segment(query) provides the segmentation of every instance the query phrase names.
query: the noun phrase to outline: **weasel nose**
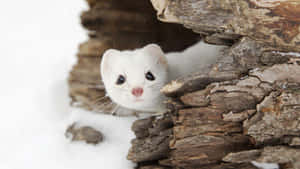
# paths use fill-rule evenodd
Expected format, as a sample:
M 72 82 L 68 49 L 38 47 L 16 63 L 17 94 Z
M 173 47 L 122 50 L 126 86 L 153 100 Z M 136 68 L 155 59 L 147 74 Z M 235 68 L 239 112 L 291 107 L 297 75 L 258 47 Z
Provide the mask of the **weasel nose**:
M 140 97 L 143 93 L 143 88 L 137 87 L 138 88 L 133 88 L 132 90 L 132 94 L 137 97 Z

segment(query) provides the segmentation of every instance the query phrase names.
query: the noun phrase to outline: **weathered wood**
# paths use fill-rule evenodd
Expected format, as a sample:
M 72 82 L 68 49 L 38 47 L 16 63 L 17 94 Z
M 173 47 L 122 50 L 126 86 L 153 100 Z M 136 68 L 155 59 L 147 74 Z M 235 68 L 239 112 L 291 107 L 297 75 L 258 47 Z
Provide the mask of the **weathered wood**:
M 286 54 L 278 52 L 273 48 L 265 45 L 261 43 L 248 38 L 243 38 L 230 48 L 226 50 L 221 54 L 220 58 L 215 65 L 198 70 L 202 73 L 191 74 L 190 76 L 182 77 L 175 80 L 163 87 L 161 91 L 168 96 L 179 96 L 185 93 L 194 91 L 205 88 L 209 84 L 215 82 L 226 81 L 240 78 L 246 74 L 251 69 L 259 67 L 264 67 L 267 63 L 270 66 L 276 64 L 285 63 L 293 59 L 295 63 L 300 58 L 296 56 L 291 54 Z M 287 67 L 294 67 L 294 69 L 290 69 L 296 77 L 298 71 L 297 66 L 291 66 L 287 65 Z M 279 68 L 280 69 L 287 69 L 285 67 L 276 68 L 275 66 L 274 71 L 280 72 Z M 270 62 L 266 61 L 270 60 Z
M 240 122 L 241 122 L 249 118 L 254 114 L 256 113 L 256 110 L 254 109 L 248 109 L 250 110 L 246 110 L 239 113 L 233 113 L 232 111 L 226 114 L 223 114 L 223 120 L 225 121 Z
M 258 168 L 249 163 L 240 163 L 242 164 L 234 163 L 221 163 L 217 165 L 210 165 L 199 168 L 200 169 L 258 169 Z
M 171 169 L 169 167 L 165 167 L 157 165 L 148 165 L 144 166 L 138 167 L 138 169 Z
M 239 36 L 247 36 L 253 39 L 275 47 L 279 50 L 292 51 L 300 51 L 300 1 L 294 0 L 275 0 L 271 1 L 267 0 L 263 0 L 259 1 L 255 0 L 228 0 L 224 1 L 210 0 L 151 0 L 152 3 L 157 12 L 158 19 L 165 22 L 179 23 L 207 37 L 205 39 L 209 42 L 218 44 L 226 39 L 230 40 L 239 38 Z M 220 34 L 223 36 L 216 40 Z
M 70 137 L 72 141 L 84 141 L 89 144 L 97 144 L 103 140 L 103 136 L 101 132 L 94 129 L 94 128 L 87 126 L 78 126 L 76 125 L 78 124 L 74 123 L 68 127 L 65 133 L 65 135 L 68 139 Z
M 127 158 L 132 161 L 137 162 L 151 161 L 166 158 L 170 150 L 169 147 L 169 143 L 171 139 L 172 135 L 172 128 L 173 124 L 170 116 L 167 114 L 160 118 L 155 118 L 151 117 L 147 119 L 137 120 L 133 125 L 132 129 L 138 137 L 132 141 L 132 146 L 129 151 Z
M 243 76 L 250 69 L 252 69 L 257 66 L 262 65 L 260 59 L 264 53 L 272 49 L 271 47 L 268 47 L 260 43 L 248 38 L 243 38 L 230 48 L 224 51 L 221 55 L 217 61 L 217 63 L 212 66 L 203 68 L 202 70 L 199 70 L 200 73 L 191 74 L 190 76 L 183 77 L 171 82 L 171 83 L 166 85 L 161 91 L 167 96 L 182 95 L 183 93 L 190 92 L 197 90 L 202 89 L 212 82 L 226 81 L 228 80 L 237 79 Z M 273 60 L 277 63 L 276 61 L 280 62 L 282 60 Z
M 82 25 L 90 30 L 100 30 L 103 32 L 104 29 L 107 32 L 113 32 L 126 31 L 133 32 L 131 31 L 138 32 L 146 32 L 144 33 L 150 32 L 154 29 L 156 25 L 153 21 L 153 17 L 151 13 L 147 13 L 141 14 L 140 12 L 136 11 L 128 11 L 116 9 L 107 9 L 103 8 L 100 10 L 97 8 L 93 8 L 87 12 L 83 12 L 81 16 Z M 134 27 L 131 25 L 135 25 Z
M 266 96 L 262 102 L 257 105 L 257 112 L 255 116 L 244 122 L 244 127 L 246 134 L 250 135 L 255 138 L 256 144 L 262 144 L 278 142 L 285 140 L 284 137 L 298 137 L 300 133 L 300 120 L 300 83 L 284 83 L 280 85 L 280 90 L 275 91 Z M 287 70 L 285 73 L 289 73 L 291 71 Z M 292 78 L 288 79 L 292 81 Z M 292 142 L 288 144 L 293 144 Z M 300 70 L 299 66 L 298 69 Z
M 280 164 L 281 168 L 288 169 L 286 168 L 292 169 L 296 169 L 300 168 L 300 160 L 299 162 L 300 156 L 300 149 L 291 148 L 286 146 L 268 146 L 262 149 L 245 151 L 237 153 L 232 153 L 227 155 L 223 160 L 227 162 L 236 163 L 245 163 L 253 161 L 256 161 L 266 163 L 275 163 Z
M 213 168 L 232 167 L 240 165 L 251 168 L 255 168 L 246 157 L 250 155 L 257 157 L 259 151 L 251 151 L 255 146 L 280 145 L 284 144 L 289 145 L 292 151 L 298 151 L 297 146 L 300 144 L 298 120 L 300 114 L 298 108 L 300 104 L 299 91 L 300 85 L 299 80 L 300 68 L 297 56 L 286 55 L 282 53 L 270 52 L 268 47 L 255 42 L 247 38 L 244 38 L 228 50 L 227 58 L 231 57 L 232 63 L 240 70 L 244 70 L 241 74 L 242 78 L 238 77 L 231 80 L 216 82 L 206 83 L 194 81 L 195 88 L 191 89 L 187 88 L 181 88 L 168 94 L 175 100 L 168 102 L 174 125 L 172 140 L 170 140 L 170 151 L 163 159 L 167 158 L 168 164 L 173 167 L 190 168 Z M 225 157 L 230 153 L 239 152 L 244 150 L 249 150 L 253 154 L 235 155 L 241 161 L 237 162 L 227 161 Z M 272 64 L 266 64 L 260 61 L 266 52 L 269 56 L 273 53 L 275 57 L 281 59 L 272 59 Z M 230 162 L 225 165 L 221 165 L 222 161 Z M 183 84 L 189 85 L 190 81 L 186 80 Z M 208 73 L 202 71 L 199 75 Z M 284 166 L 288 163 L 280 163 Z M 260 161 L 258 158 L 252 159 Z

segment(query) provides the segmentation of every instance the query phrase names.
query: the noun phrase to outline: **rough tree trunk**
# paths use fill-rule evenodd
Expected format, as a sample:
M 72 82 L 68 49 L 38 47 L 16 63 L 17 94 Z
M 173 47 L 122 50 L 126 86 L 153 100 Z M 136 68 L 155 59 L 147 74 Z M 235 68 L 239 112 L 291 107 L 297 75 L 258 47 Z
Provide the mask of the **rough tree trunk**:
M 172 129 L 173 135 L 162 135 L 166 138 L 173 138 L 169 141 L 165 139 L 169 144 L 165 147 L 157 147 L 156 141 L 143 141 L 147 140 L 154 140 L 161 135 L 151 135 L 140 137 L 133 141 L 133 145 L 129 153 L 128 158 L 136 162 L 142 162 L 156 160 L 163 166 L 169 166 L 183 168 L 224 168 L 228 167 L 239 168 L 253 168 L 249 161 L 256 160 L 262 162 L 272 162 L 293 168 L 299 167 L 299 160 L 300 112 L 300 68 L 299 63 L 300 59 L 292 55 L 284 55 L 267 51 L 271 49 L 248 38 L 244 38 L 223 54 L 223 58 L 207 72 L 179 79 L 167 85 L 162 91 L 172 99 L 168 104 L 170 109 L 169 115 L 173 122 L 173 126 L 169 128 L 164 128 L 156 133 L 163 133 L 168 130 Z M 156 151 L 164 150 L 164 155 L 151 154 L 148 147 L 156 147 Z M 139 126 L 133 126 L 134 132 L 139 131 Z M 268 58 L 272 57 L 272 62 L 265 63 Z M 143 157 L 147 153 L 147 160 Z
M 161 118 L 152 117 L 147 119 L 138 120 L 131 126 L 137 137 L 132 141 L 132 145 L 127 158 L 137 163 L 139 169 L 158 169 L 177 168 L 192 169 L 196 168 L 211 169 L 236 168 L 256 169 L 250 162 L 254 160 L 260 162 L 278 163 L 281 168 L 300 168 L 300 57 L 293 53 L 283 52 L 300 52 L 300 1 L 296 0 L 198 0 L 150 0 L 157 11 L 157 17 L 162 21 L 182 24 L 187 28 L 191 29 L 204 38 L 206 42 L 219 45 L 224 44 L 230 47 L 224 51 L 216 64 L 189 76 L 180 78 L 168 84 L 161 91 L 170 98 L 167 104 L 169 109 L 168 113 Z M 97 110 L 105 110 L 103 106 L 97 106 L 101 102 L 96 99 L 104 95 L 103 88 L 99 77 L 98 66 L 103 50 L 112 47 L 122 49 L 139 47 L 149 42 L 159 42 L 166 51 L 182 49 L 195 42 L 197 36 L 181 29 L 177 25 L 167 24 L 161 24 L 155 21 L 153 12 L 148 1 L 132 0 L 122 1 L 88 0 L 91 10 L 82 14 L 82 22 L 84 26 L 93 32 L 89 41 L 81 45 L 78 56 L 79 60 L 71 73 L 70 80 L 70 92 L 74 101 L 90 109 Z M 177 43 L 169 43 L 178 39 Z
M 207 37 L 204 38 L 209 42 L 214 43 L 219 43 L 239 39 L 240 36 L 246 36 L 269 45 L 275 46 L 282 50 L 300 51 L 300 31 L 299 27 L 300 19 L 300 1 L 296 0 L 226 0 L 222 1 L 216 0 L 151 0 L 157 12 L 158 19 L 166 22 L 179 23 Z

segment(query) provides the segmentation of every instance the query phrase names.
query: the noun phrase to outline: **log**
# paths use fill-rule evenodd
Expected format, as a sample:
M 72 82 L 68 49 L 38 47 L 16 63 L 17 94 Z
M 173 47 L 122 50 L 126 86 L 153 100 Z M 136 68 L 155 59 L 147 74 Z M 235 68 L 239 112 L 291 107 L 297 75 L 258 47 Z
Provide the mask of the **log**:
M 296 169 L 300 167 L 300 161 L 299 163 L 300 155 L 300 151 L 297 149 L 292 148 L 285 146 L 267 146 L 266 148 L 260 149 L 245 151 L 237 153 L 231 153 L 226 156 L 223 160 L 227 162 L 238 163 L 248 163 L 252 161 L 256 161 L 266 163 L 276 163 L 280 164 L 281 168 L 286 169 L 290 169 L 294 168 Z
M 195 76 L 191 75 L 194 79 L 185 78 L 179 79 L 167 85 L 169 94 L 163 88 L 163 91 L 172 99 L 168 103 L 169 113 L 172 117 L 173 122 L 172 133 L 172 139 L 170 140 L 169 149 L 163 158 L 157 159 L 158 163 L 163 160 L 168 162 L 160 164 L 162 166 L 170 166 L 174 168 L 210 168 L 235 167 L 256 168 L 250 163 L 251 159 L 260 162 L 265 162 L 278 163 L 282 166 L 297 166 L 297 155 L 285 154 L 281 150 L 277 155 L 282 155 L 285 160 L 281 163 L 280 159 L 270 160 L 261 160 L 271 158 L 270 152 L 275 150 L 278 146 L 286 145 L 284 149 L 288 149 L 288 152 L 300 152 L 299 145 L 299 121 L 300 115 L 299 111 L 300 99 L 299 93 L 300 85 L 300 69 L 299 58 L 293 55 L 270 51 L 272 48 L 261 43 L 248 38 L 243 38 L 223 53 L 228 60 L 232 60 L 227 65 L 219 61 L 211 67 Z M 235 66 L 240 71 L 239 75 L 232 79 L 214 80 L 208 80 L 212 78 L 211 74 L 206 72 L 214 71 L 216 75 L 220 71 L 231 72 Z M 273 52 L 275 56 L 270 64 L 266 64 L 260 60 L 267 56 L 269 57 Z M 226 65 L 229 69 L 216 69 L 217 65 Z M 268 150 L 268 155 L 262 157 L 262 150 Z M 185 85 L 190 87 L 184 87 L 178 88 L 174 83 Z M 203 80 L 194 80 L 199 77 L 204 77 L 207 81 Z M 147 159 L 143 159 L 143 162 L 154 161 Z M 232 158 L 233 153 L 235 160 L 228 160 L 228 158 Z M 274 147 L 274 150 L 269 150 L 268 147 Z
M 205 36 L 205 40 L 208 42 L 218 44 L 223 41 L 225 45 L 228 41 L 233 41 L 238 40 L 240 36 L 246 36 L 269 45 L 275 47 L 279 50 L 288 51 L 300 51 L 300 1 L 294 0 L 272 0 L 274 1 L 263 0 L 259 1 L 255 0 L 228 0 L 224 1 L 210 0 L 150 0 L 157 11 L 157 16 L 161 21 L 175 23 L 179 23 L 192 30 Z
M 281 142 L 291 145 L 298 145 L 297 141 L 294 141 L 299 138 L 300 128 L 299 124 L 300 110 L 300 93 L 299 95 L 300 88 L 299 84 L 300 80 L 299 76 L 297 79 L 298 83 L 279 82 L 279 84 L 274 83 L 279 90 L 271 92 L 268 96 L 267 95 L 261 103 L 257 105 L 257 111 L 260 113 L 256 113 L 254 117 L 244 122 L 244 129 L 247 135 L 251 135 L 255 139 L 256 143 L 254 144 L 264 144 L 268 143 L 272 144 L 276 141 L 278 145 Z M 281 73 L 291 73 L 292 71 L 288 70 Z M 299 65 L 297 69 L 300 73 Z M 267 78 L 271 75 L 267 74 Z
M 137 137 L 136 139 L 132 140 L 132 146 L 128 154 L 128 159 L 136 162 L 140 162 L 151 161 L 166 158 L 170 150 L 169 147 L 169 143 L 171 139 L 172 135 L 172 131 L 171 129 L 173 125 L 172 120 L 170 115 L 164 115 L 162 118 L 158 119 L 151 117 L 147 119 L 138 120 L 133 124 L 132 129 L 135 133 Z
M 270 54 L 269 50 L 274 49 L 261 43 L 255 41 L 249 38 L 243 38 L 237 42 L 237 43 L 227 50 L 223 51 L 222 55 L 215 65 L 208 67 L 202 69 L 204 70 L 199 70 L 200 73 L 191 74 L 190 76 L 182 77 L 173 81 L 165 86 L 161 91 L 167 96 L 182 95 L 182 93 L 191 92 L 197 90 L 202 89 L 209 84 L 213 82 L 227 81 L 228 80 L 237 79 L 243 76 L 249 69 L 253 69 L 257 66 L 262 65 L 260 60 L 262 60 L 261 57 Z M 277 59 L 273 59 L 273 63 L 281 63 L 283 58 L 290 58 L 287 56 L 282 56 Z M 266 57 L 263 59 L 266 60 Z

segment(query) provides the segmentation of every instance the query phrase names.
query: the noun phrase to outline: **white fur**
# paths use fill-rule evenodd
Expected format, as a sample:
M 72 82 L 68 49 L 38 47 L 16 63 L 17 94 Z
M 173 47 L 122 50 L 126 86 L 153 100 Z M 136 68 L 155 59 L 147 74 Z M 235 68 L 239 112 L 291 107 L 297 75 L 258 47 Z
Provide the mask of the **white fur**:
M 261 163 L 254 161 L 250 162 L 255 166 L 261 169 L 279 169 L 279 165 L 275 163 Z
M 218 57 L 221 50 L 224 49 L 224 46 L 220 46 L 212 45 L 205 43 L 201 41 L 196 44 L 188 48 L 182 52 L 178 52 L 170 53 L 166 54 L 167 59 L 169 67 L 169 76 L 170 80 L 173 80 L 181 76 L 185 76 L 191 73 L 196 72 L 201 68 L 211 64 L 215 63 Z
M 133 110 L 149 112 L 165 112 L 165 107 L 163 103 L 165 97 L 160 93 L 160 89 L 168 82 L 180 76 L 184 76 L 193 72 L 197 72 L 198 69 L 202 67 L 215 62 L 220 51 L 225 47 L 210 45 L 203 42 L 200 42 L 180 53 L 170 53 L 165 55 L 159 46 L 154 44 L 147 45 L 143 48 L 130 51 L 120 51 L 112 49 L 106 51 L 103 56 L 101 64 L 101 75 L 107 94 L 113 101 L 119 105 Z M 131 94 L 131 90 L 136 87 L 142 87 L 144 91 L 143 95 L 138 99 L 143 101 L 137 101 L 137 98 Z M 145 74 L 150 70 L 155 77 L 155 81 L 150 81 L 145 78 Z M 116 84 L 119 75 L 123 75 L 126 79 L 125 83 L 121 85 Z

